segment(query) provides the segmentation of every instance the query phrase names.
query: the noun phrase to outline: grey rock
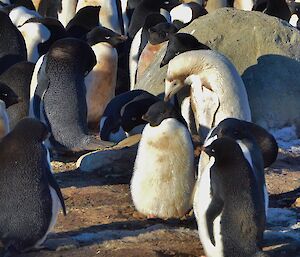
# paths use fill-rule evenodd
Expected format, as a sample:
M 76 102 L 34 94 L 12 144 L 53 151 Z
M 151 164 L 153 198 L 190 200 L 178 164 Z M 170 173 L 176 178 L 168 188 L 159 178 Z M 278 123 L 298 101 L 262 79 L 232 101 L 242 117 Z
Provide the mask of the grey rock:
M 222 53 L 231 60 L 241 75 L 246 87 L 252 114 L 252 121 L 268 129 L 273 128 L 279 128 L 291 125 L 297 125 L 297 121 L 300 117 L 300 81 L 298 77 L 300 73 L 300 35 L 299 31 L 291 26 L 286 22 L 277 18 L 269 16 L 260 12 L 248 11 L 244 11 L 231 8 L 221 8 L 195 20 L 190 25 L 179 32 L 191 33 L 200 41 L 213 49 Z M 137 83 L 135 88 L 143 89 L 157 95 L 164 91 L 164 81 L 166 74 L 167 66 L 160 69 L 159 66 L 165 52 L 164 46 L 157 55 L 154 61 L 147 69 L 143 78 Z

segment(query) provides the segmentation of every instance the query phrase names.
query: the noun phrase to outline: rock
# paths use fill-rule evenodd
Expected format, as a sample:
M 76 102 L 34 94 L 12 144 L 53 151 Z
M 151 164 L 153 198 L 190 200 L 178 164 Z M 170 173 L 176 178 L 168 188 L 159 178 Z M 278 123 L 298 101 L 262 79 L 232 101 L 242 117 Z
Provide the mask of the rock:
M 298 208 L 300 208 L 300 197 L 298 197 L 293 204 L 293 207 Z
M 212 48 L 222 53 L 231 60 L 239 72 L 245 84 L 248 95 L 253 121 L 267 129 L 274 128 L 279 128 L 289 125 L 297 125 L 295 120 L 299 119 L 300 101 L 300 81 L 298 77 L 300 73 L 300 35 L 299 31 L 291 26 L 286 22 L 277 18 L 266 15 L 260 12 L 251 12 L 233 9 L 234 8 L 221 8 L 211 13 L 194 20 L 190 25 L 179 31 L 193 34 L 198 40 Z M 143 78 L 138 81 L 135 88 L 147 90 L 152 93 L 158 95 L 164 91 L 164 81 L 166 74 L 167 66 L 160 69 L 159 65 L 164 55 L 166 46 L 164 46 L 158 53 L 155 59 L 146 71 Z
M 137 150 L 138 143 L 140 139 L 141 135 L 134 135 L 122 141 L 114 147 L 103 150 L 91 152 L 80 157 L 77 161 L 76 165 L 81 171 L 90 172 L 97 170 L 101 170 L 97 173 L 101 173 L 102 175 L 124 173 L 132 170 Z

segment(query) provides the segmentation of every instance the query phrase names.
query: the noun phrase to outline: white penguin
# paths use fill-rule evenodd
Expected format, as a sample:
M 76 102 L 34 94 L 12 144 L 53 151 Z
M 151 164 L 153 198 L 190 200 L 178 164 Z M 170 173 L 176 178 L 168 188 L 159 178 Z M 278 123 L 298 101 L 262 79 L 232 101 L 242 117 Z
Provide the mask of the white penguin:
M 165 84 L 165 100 L 169 100 L 174 95 L 181 89 L 186 86 L 191 86 L 191 100 L 197 128 L 203 138 L 205 138 L 209 130 L 225 118 L 232 117 L 248 121 L 251 121 L 251 114 L 246 90 L 243 82 L 238 72 L 232 63 L 223 55 L 215 51 L 209 50 L 195 50 L 182 53 L 171 60 L 168 65 L 168 69 Z

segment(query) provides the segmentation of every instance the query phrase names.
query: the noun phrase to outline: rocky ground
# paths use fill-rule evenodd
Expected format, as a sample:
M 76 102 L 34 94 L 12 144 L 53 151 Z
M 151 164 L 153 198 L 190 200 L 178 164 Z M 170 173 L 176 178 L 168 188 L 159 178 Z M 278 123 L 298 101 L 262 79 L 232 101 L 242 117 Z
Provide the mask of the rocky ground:
M 198 237 L 196 223 L 193 216 L 180 220 L 170 220 L 166 221 L 157 219 L 148 220 L 140 216 L 135 210 L 130 196 L 129 183 L 131 175 L 128 171 L 104 173 L 101 169 L 94 172 L 87 173 L 76 169 L 75 160 L 65 158 L 52 162 L 56 178 L 61 187 L 67 208 L 67 217 L 60 214 L 55 229 L 54 233 L 50 234 L 45 244 L 45 249 L 20 255 L 24 257 L 63 257 L 122 256 L 160 256 L 195 257 L 204 254 Z M 300 215 L 299 211 L 300 203 L 300 155 L 281 151 L 276 162 L 272 167 L 266 170 L 267 185 L 270 195 L 270 216 L 267 229 L 264 250 L 268 251 L 271 257 L 275 256 L 282 257 L 293 257 L 300 256 Z

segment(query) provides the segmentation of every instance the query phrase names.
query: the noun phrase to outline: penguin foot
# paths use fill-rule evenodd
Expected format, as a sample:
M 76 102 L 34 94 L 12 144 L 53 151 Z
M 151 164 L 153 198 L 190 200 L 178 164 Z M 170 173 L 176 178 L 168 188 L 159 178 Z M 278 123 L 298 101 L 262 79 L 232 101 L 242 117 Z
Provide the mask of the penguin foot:
M 153 214 L 149 214 L 148 216 L 147 214 L 147 219 L 156 219 L 158 217 Z

